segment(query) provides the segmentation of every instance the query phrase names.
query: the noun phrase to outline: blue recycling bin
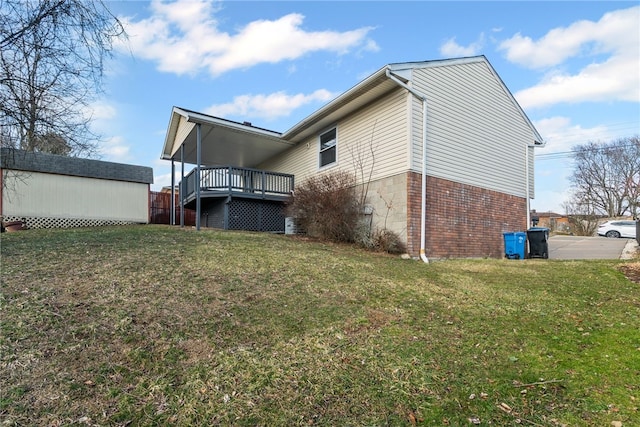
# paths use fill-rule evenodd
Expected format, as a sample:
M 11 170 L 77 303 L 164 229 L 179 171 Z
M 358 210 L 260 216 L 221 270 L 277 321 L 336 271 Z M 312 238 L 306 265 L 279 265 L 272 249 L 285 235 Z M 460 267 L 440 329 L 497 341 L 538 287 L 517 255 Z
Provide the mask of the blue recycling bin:
M 527 236 L 526 232 L 503 232 L 505 251 L 505 257 L 509 259 L 524 259 L 525 257 Z

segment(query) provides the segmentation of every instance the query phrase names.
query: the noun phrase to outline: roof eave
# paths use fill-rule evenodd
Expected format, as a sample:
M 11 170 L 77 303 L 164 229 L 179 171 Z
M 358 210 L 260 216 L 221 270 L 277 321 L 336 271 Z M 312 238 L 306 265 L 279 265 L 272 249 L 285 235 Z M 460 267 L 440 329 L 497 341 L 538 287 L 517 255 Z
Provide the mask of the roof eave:
M 160 156 L 161 160 L 172 160 L 172 155 L 171 151 L 173 147 L 173 142 L 175 139 L 179 122 L 179 116 L 185 114 L 182 114 L 182 110 L 174 106 L 171 113 L 169 125 L 165 139 L 161 157 Z
M 346 105 L 363 94 L 370 90 L 371 86 L 375 86 L 385 79 L 387 79 L 386 74 L 387 64 L 377 71 L 328 103 L 304 119 L 282 134 L 282 138 L 286 140 L 295 140 L 298 135 L 310 126 L 320 121 L 320 120 L 341 107 Z
M 210 116 L 200 113 L 178 109 L 182 112 L 187 121 L 193 123 L 217 126 L 222 126 L 243 132 L 247 132 L 277 139 L 281 139 L 282 133 L 265 129 L 246 124 L 236 122 L 212 116 Z
M 281 133 L 260 128 L 249 125 L 215 117 L 174 106 L 171 114 L 170 121 L 161 157 L 162 160 L 173 160 L 175 153 L 172 151 L 175 146 L 175 141 L 181 117 L 183 117 L 187 122 L 192 123 L 216 127 L 224 127 L 240 133 L 248 133 L 287 144 L 281 137 Z

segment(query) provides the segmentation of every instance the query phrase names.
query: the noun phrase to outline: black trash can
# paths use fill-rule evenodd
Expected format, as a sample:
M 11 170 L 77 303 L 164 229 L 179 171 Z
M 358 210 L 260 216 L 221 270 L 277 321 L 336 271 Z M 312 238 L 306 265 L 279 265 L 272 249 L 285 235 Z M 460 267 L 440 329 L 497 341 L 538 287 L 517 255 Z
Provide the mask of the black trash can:
M 529 246 L 529 258 L 541 258 L 548 259 L 548 249 L 549 229 L 544 227 L 532 227 L 527 231 L 527 235 Z

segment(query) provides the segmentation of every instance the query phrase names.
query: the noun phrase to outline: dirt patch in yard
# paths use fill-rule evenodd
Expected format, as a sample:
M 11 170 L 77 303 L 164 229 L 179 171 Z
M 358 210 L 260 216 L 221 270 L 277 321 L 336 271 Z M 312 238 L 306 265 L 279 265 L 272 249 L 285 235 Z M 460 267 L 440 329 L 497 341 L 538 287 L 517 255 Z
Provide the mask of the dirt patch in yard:
M 640 261 L 622 265 L 619 268 L 628 279 L 635 283 L 640 283 Z

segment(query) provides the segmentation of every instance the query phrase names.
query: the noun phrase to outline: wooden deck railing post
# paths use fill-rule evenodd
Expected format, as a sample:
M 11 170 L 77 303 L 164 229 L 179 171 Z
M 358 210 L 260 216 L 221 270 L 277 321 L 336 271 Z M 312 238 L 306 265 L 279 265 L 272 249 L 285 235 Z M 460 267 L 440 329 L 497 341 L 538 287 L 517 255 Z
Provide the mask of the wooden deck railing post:
M 223 166 L 225 167 L 195 168 L 178 184 L 181 188 L 179 189 L 180 199 L 186 201 L 198 196 L 202 197 L 202 191 L 211 192 L 225 192 L 229 194 L 239 193 L 264 198 L 277 195 L 284 196 L 290 194 L 293 189 L 294 176 L 287 174 L 266 171 L 248 168 L 239 168 L 231 166 Z

